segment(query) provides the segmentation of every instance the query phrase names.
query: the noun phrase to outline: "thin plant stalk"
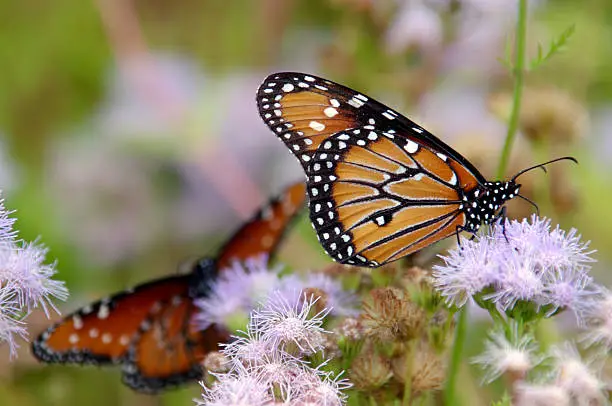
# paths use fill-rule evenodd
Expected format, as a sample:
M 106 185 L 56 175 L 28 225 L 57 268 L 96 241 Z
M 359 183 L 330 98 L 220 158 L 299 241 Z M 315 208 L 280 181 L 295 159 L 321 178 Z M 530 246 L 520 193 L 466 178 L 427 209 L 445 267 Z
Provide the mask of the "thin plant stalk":
M 408 344 L 407 356 L 406 357 L 405 373 L 404 392 L 402 406 L 410 406 L 412 403 L 412 386 L 413 364 L 414 358 L 416 354 L 415 352 L 416 346 L 416 340 L 412 339 Z
M 467 319 L 468 314 L 467 305 L 460 309 L 455 330 L 455 334 L 451 356 L 444 395 L 445 400 L 444 404 L 450 406 L 461 404 L 456 397 L 456 387 L 459 369 L 461 364 L 461 358 L 467 331 Z
M 497 179 L 502 179 L 505 173 L 514 141 L 515 140 L 518 127 L 524 78 L 527 23 L 527 0 L 519 0 L 517 24 L 515 38 L 515 59 L 512 70 L 514 78 L 513 103 L 505 141 L 496 174 Z

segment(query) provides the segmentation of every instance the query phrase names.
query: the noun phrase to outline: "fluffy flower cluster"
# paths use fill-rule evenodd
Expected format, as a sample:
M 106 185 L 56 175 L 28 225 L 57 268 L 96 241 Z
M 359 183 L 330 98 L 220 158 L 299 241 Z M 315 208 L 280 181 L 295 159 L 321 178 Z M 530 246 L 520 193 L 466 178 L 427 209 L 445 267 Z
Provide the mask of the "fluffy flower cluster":
M 354 316 L 357 312 L 356 307 L 357 301 L 356 296 L 344 290 L 338 281 L 322 273 L 309 273 L 303 278 L 293 274 L 281 277 L 279 268 L 275 269 L 267 269 L 267 258 L 263 257 L 253 258 L 242 264 L 237 262 L 230 268 L 221 270 L 219 277 L 212 286 L 211 293 L 208 297 L 197 300 L 196 304 L 201 310 L 196 318 L 199 327 L 204 329 L 213 323 L 239 328 L 243 326 L 250 312 L 260 302 L 265 303 L 269 298 L 282 297 L 289 303 L 295 303 L 307 289 L 316 289 L 324 295 L 325 307 L 329 308 L 332 314 L 342 316 Z M 280 296 L 271 294 L 278 290 Z
M 36 243 L 29 243 L 17 238 L 17 233 L 13 229 L 14 219 L 9 217 L 9 213 L 5 208 L 2 201 L 0 201 L 0 344 L 4 342 L 9 346 L 11 356 L 15 356 L 18 345 L 15 337 L 27 338 L 24 319 L 35 307 L 41 307 L 48 317 L 50 310 L 57 310 L 52 302 L 53 298 L 65 300 L 68 294 L 63 282 L 51 279 L 56 272 L 54 264 L 44 264 L 47 249 Z
M 514 383 L 515 402 L 516 406 L 531 406 L 535 405 L 546 406 L 595 405 L 605 404 L 604 392 L 608 386 L 601 376 L 601 372 L 605 355 L 600 353 L 596 355 L 590 360 L 583 360 L 576 347 L 572 344 L 567 342 L 561 345 L 553 347 L 547 354 L 538 354 L 538 348 L 530 335 L 519 336 L 515 335 L 509 339 L 502 332 L 496 332 L 491 335 L 484 353 L 473 360 L 486 370 L 485 381 L 491 381 L 503 374 L 508 375 Z M 524 378 L 541 362 L 545 365 L 533 377 L 534 383 Z
M 202 400 L 198 404 L 211 406 L 224 405 L 270 405 L 274 404 L 299 405 L 343 405 L 347 397 L 341 391 L 351 386 L 348 381 L 333 373 L 325 371 L 327 360 L 314 369 L 303 357 L 323 350 L 324 335 L 329 333 L 322 328 L 323 320 L 330 310 L 326 309 L 316 312 L 315 305 L 319 299 L 312 296 L 302 295 L 292 302 L 279 291 L 272 294 L 269 300 L 258 310 L 253 311 L 246 332 L 225 347 L 222 352 L 228 360 L 228 373 L 210 373 L 216 380 L 210 387 L 203 384 Z
M 537 218 L 534 214 L 530 221 L 507 221 L 503 224 L 497 224 L 488 231 L 478 236 L 473 240 L 461 239 L 461 245 L 442 258 L 445 264 L 434 267 L 434 285 L 450 304 L 461 306 L 465 304 L 469 298 L 476 296 L 483 301 L 492 303 L 504 311 L 512 310 L 518 302 L 534 304 L 537 310 L 544 310 L 548 316 L 561 309 L 572 309 L 579 318 L 589 307 L 598 290 L 588 273 L 590 269 L 589 263 L 593 262 L 588 242 L 582 242 L 575 229 L 565 232 L 558 227 L 551 229 L 550 220 Z

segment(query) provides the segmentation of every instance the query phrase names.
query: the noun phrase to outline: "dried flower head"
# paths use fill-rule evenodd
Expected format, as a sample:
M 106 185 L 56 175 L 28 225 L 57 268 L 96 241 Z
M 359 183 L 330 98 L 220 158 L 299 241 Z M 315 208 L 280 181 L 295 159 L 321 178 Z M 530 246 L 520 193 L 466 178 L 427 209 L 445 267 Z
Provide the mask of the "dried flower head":
M 214 373 L 227 372 L 231 364 L 230 360 L 222 353 L 218 351 L 214 351 L 207 354 L 203 361 L 203 365 L 207 371 Z
M 594 261 L 591 256 L 594 251 L 588 248 L 589 242 L 582 242 L 575 229 L 566 232 L 557 227 L 551 230 L 550 220 L 540 219 L 534 215 L 530 221 L 507 221 L 503 224 L 497 224 L 488 231 L 481 234 L 472 242 L 462 237 L 461 246 L 449 252 L 448 256 L 443 256 L 444 265 L 434 267 L 434 285 L 450 304 L 461 306 L 471 297 L 479 294 L 479 300 L 491 301 L 504 311 L 512 310 L 517 303 L 529 303 L 537 309 L 543 308 L 545 315 L 549 316 L 560 309 L 571 309 L 579 318 L 590 300 L 596 293 L 589 275 L 590 263 Z
M 419 336 L 425 321 L 425 315 L 424 311 L 408 298 L 404 291 L 394 288 L 378 288 L 371 291 L 369 297 L 363 304 L 363 312 L 361 319 L 365 334 L 379 341 L 386 342 L 397 340 L 403 341 L 412 339 Z
M 485 351 L 480 355 L 473 359 L 473 363 L 479 364 L 485 372 L 483 381 L 489 383 L 504 374 L 508 374 L 514 378 L 521 379 L 532 369 L 542 361 L 542 357 L 537 355 L 538 347 L 533 337 L 529 334 L 524 334 L 520 337 L 516 323 L 511 329 L 511 337 L 507 337 L 504 331 L 498 330 L 491 333 L 488 340 L 485 345 Z
M 334 331 L 336 333 L 340 336 L 346 339 L 354 341 L 358 341 L 364 338 L 364 327 L 359 319 L 349 317 L 345 319 L 338 325 Z
M 588 130 L 588 114 L 584 106 L 572 99 L 570 95 L 557 88 L 527 88 L 523 99 L 524 103 L 520 111 L 519 125 L 524 135 L 530 139 L 536 141 L 548 140 L 550 142 L 570 142 L 578 140 L 584 137 Z M 503 117 L 507 117 L 511 107 L 511 94 L 499 94 L 491 97 L 490 104 L 494 112 Z
M 381 387 L 386 384 L 393 375 L 391 369 L 391 364 L 389 359 L 377 352 L 374 346 L 370 344 L 363 347 L 360 353 L 352 362 L 349 375 L 352 382 L 357 389 L 364 391 L 374 390 Z
M 446 366 L 442 356 L 436 353 L 429 345 L 426 341 L 420 341 L 413 352 L 403 354 L 399 357 L 392 359 L 392 367 L 394 378 L 400 383 L 404 384 L 406 379 L 407 363 L 411 361 L 411 378 L 412 382 L 411 386 L 413 394 L 416 394 L 432 390 L 438 390 L 442 388 L 446 378 Z M 409 356 L 412 360 L 407 360 Z

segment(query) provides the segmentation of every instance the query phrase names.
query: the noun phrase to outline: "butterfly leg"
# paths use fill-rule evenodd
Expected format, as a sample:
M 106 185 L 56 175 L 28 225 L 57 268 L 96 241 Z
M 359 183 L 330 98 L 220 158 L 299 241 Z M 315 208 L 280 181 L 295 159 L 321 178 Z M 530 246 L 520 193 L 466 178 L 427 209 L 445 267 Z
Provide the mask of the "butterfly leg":
M 506 234 L 506 221 L 507 217 L 506 206 L 503 206 L 500 211 L 498 215 L 493 218 L 492 224 L 494 224 L 499 220 L 501 219 L 502 233 L 507 243 L 509 243 L 509 241 Z
M 455 232 L 457 240 L 458 246 L 461 247 L 460 236 L 460 232 L 464 231 L 465 230 L 464 226 L 458 225 L 456 227 L 456 232 Z

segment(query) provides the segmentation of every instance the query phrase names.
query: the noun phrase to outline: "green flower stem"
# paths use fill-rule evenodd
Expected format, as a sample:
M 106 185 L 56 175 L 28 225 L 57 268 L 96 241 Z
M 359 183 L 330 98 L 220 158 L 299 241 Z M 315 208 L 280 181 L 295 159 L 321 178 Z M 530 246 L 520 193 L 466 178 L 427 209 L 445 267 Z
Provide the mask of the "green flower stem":
M 467 331 L 467 304 L 459 311 L 451 357 L 444 394 L 445 400 L 444 405 L 451 406 L 460 404 L 459 400 L 456 397 L 456 386 L 459 370 L 461 363 L 461 358 Z
M 515 38 L 515 60 L 513 66 L 514 85 L 512 109 L 506 137 L 496 174 L 497 179 L 502 179 L 506 171 L 511 151 L 516 135 L 518 127 L 520 113 L 521 99 L 524 79 L 525 61 L 527 14 L 527 0 L 519 0 L 518 14 Z
M 405 379 L 404 386 L 404 392 L 402 406 L 410 406 L 412 403 L 412 388 L 413 362 L 416 355 L 416 341 L 417 340 L 413 339 L 408 343 L 408 347 L 406 351 Z

